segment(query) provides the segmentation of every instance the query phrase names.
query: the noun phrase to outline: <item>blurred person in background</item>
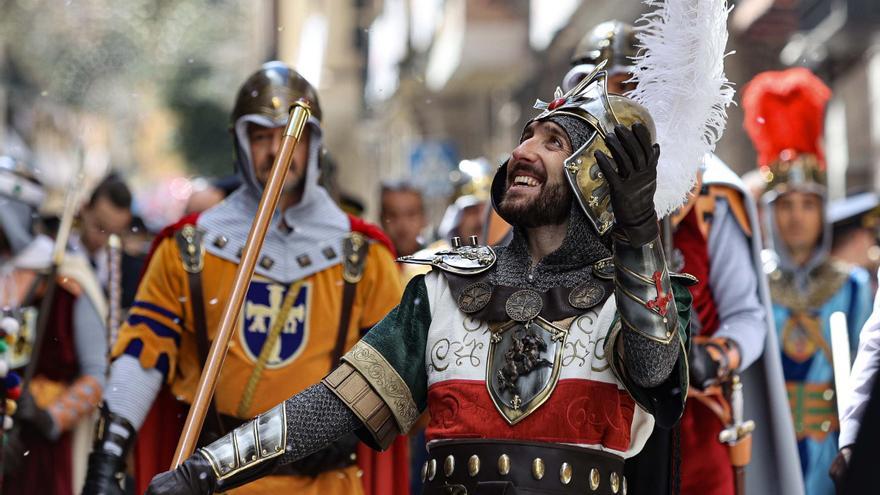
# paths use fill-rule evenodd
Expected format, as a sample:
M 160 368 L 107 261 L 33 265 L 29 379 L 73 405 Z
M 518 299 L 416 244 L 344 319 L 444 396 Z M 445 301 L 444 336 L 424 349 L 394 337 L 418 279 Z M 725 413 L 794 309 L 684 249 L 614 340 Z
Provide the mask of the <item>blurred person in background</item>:
M 134 449 L 139 493 L 153 475 L 168 467 L 188 408 L 193 398 L 210 343 L 217 331 L 243 247 L 282 140 L 290 106 L 301 97 L 309 102 L 313 112 L 295 149 L 274 220 L 270 223 L 242 310 L 200 438 L 200 446 L 222 437 L 231 450 L 237 445 L 281 445 L 289 415 L 273 405 L 322 378 L 357 339 L 392 307 L 401 293 L 390 242 L 378 228 L 343 213 L 318 182 L 318 158 L 322 145 L 322 113 L 314 87 L 294 70 L 280 62 L 267 62 L 240 87 L 230 118 L 241 185 L 226 200 L 200 214 L 187 216 L 158 235 L 128 320 L 121 326 L 108 380 L 109 385 L 91 455 L 84 494 L 119 494 L 128 455 Z M 366 449 L 358 452 L 358 439 L 352 434 L 233 493 L 361 494 L 392 494 L 408 484 L 405 468 L 402 475 Z M 223 436 L 259 414 L 271 419 L 272 429 L 234 430 L 243 434 L 234 441 Z M 238 458 L 242 470 L 285 452 L 269 450 Z M 405 446 L 394 454 L 406 457 Z
M 744 125 L 758 153 L 757 165 L 765 177 L 766 191 L 762 197 L 764 220 L 769 237 L 765 244 L 774 254 L 765 265 L 769 278 L 774 317 L 805 487 L 807 495 L 832 495 L 835 487 L 827 473 L 838 451 L 839 415 L 836 405 L 832 346 L 829 320 L 832 313 L 843 312 L 846 316 L 851 352 L 855 354 L 860 332 L 871 310 L 869 277 L 865 270 L 833 259 L 829 255 L 832 232 L 828 216 L 824 150 L 821 146 L 826 105 L 831 96 L 831 90 L 807 68 L 794 68 L 783 71 L 761 72 L 744 87 L 742 101 L 745 117 Z
M 104 178 L 94 189 L 88 201 L 81 209 L 79 215 L 79 229 L 71 238 L 71 244 L 74 250 L 82 251 L 89 259 L 96 272 L 98 278 L 105 286 L 108 275 L 107 245 L 110 235 L 117 235 L 123 237 L 128 233 L 132 218 L 132 195 L 126 183 L 116 175 L 112 174 Z
M 777 431 L 773 424 L 786 423 L 788 415 L 778 355 L 763 353 L 766 345 L 775 350 L 770 324 L 768 295 L 759 257 L 761 242 L 756 206 L 745 186 L 731 169 L 716 156 L 711 154 L 705 161 L 689 201 L 669 218 L 672 252 L 670 269 L 694 275 L 699 282 L 689 288 L 693 298 L 692 331 L 694 335 L 689 354 L 690 390 L 681 424 L 681 494 L 734 495 L 735 476 L 731 447 L 719 441 L 718 434 L 732 422 L 729 415 L 721 414 L 729 399 L 723 395 L 721 386 L 730 384 L 734 374 L 744 374 L 746 419 L 755 419 L 759 424 L 752 440 L 755 456 L 747 471 L 748 492 L 797 493 L 798 474 L 794 449 L 788 449 L 788 463 L 784 455 L 774 458 L 764 457 L 767 452 L 783 452 L 791 433 Z M 624 94 L 635 88 L 632 82 L 633 57 L 637 54 L 636 33 L 631 24 L 616 19 L 598 24 L 585 34 L 571 57 L 571 68 L 563 80 L 563 89 L 572 87 L 604 61 L 609 72 L 608 89 L 609 93 Z M 634 493 L 641 493 L 661 484 L 670 484 L 676 475 L 672 460 L 659 470 L 657 465 L 641 463 L 639 456 L 627 466 Z M 674 435 L 656 429 L 643 454 L 651 459 L 651 449 L 666 450 Z
M 133 232 L 132 194 L 127 184 L 115 174 L 110 174 L 95 187 L 88 201 L 79 212 L 79 229 L 71 235 L 70 244 L 74 250 L 84 253 L 88 258 L 106 294 L 109 290 L 110 276 L 108 242 L 111 235 L 118 235 L 122 243 L 120 256 L 121 292 L 121 303 L 123 308 L 128 308 L 133 303 L 138 281 L 145 259 L 145 253 L 125 249 Z
M 187 201 L 184 211 L 185 215 L 202 212 L 214 206 L 222 201 L 227 195 L 226 191 L 204 178 L 198 178 L 191 181 L 192 187 L 192 191 Z
M 35 234 L 36 211 L 42 205 L 45 195 L 43 188 L 23 164 L 5 156 L 0 156 L 0 262 L 0 329 L 10 369 L 15 370 L 25 380 L 17 410 L 6 409 L 6 414 L 14 414 L 14 428 L 4 436 L 3 461 L 6 470 L 2 486 L 3 494 L 36 493 L 50 495 L 71 495 L 77 491 L 76 480 L 82 481 L 82 473 L 75 472 L 77 447 L 74 432 L 79 428 L 91 428 L 90 416 L 100 401 L 104 388 L 108 342 L 105 327 L 106 304 L 100 285 L 94 276 L 89 262 L 81 252 L 67 252 L 56 272 L 51 272 L 54 242 L 48 235 Z
M 831 256 L 842 261 L 864 268 L 871 274 L 876 274 L 880 264 L 880 246 L 877 241 L 880 237 L 880 210 L 878 194 L 869 192 L 855 195 L 830 202 L 828 210 L 829 220 L 832 224 L 832 237 Z M 877 284 L 877 278 L 872 278 L 872 287 L 876 292 Z
M 383 183 L 380 192 L 380 213 L 381 225 L 392 241 L 399 256 L 406 256 L 411 255 L 423 248 L 425 244 L 423 233 L 428 224 L 422 192 L 409 182 L 402 181 Z

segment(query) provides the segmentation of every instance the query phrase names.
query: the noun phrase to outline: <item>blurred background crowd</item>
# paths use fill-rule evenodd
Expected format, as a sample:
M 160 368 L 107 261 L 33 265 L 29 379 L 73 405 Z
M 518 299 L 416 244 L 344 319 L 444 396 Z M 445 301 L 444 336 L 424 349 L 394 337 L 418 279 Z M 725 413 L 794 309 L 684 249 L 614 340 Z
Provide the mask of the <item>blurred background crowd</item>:
M 485 207 L 487 177 L 514 145 L 536 95 L 550 95 L 568 69 L 571 53 L 588 28 L 610 18 L 632 21 L 644 10 L 640 2 L 562 0 L 557 2 L 477 0 L 317 0 L 238 2 L 228 0 L 157 2 L 3 0 L 0 45 L 0 147 L 5 155 L 31 163 L 51 194 L 40 212 L 51 217 L 63 209 L 65 190 L 83 171 L 82 189 L 91 190 L 110 174 L 129 187 L 132 200 L 115 203 L 132 213 L 130 249 L 142 251 L 144 237 L 190 211 L 201 211 L 235 188 L 228 117 L 237 84 L 268 59 L 288 62 L 317 87 L 322 99 L 328 153 L 323 168 L 323 180 L 346 210 L 382 223 L 404 255 L 452 233 L 462 221 L 465 236 L 483 231 L 475 211 Z M 761 71 L 797 65 L 812 68 L 834 91 L 827 113 L 828 185 L 835 226 L 854 235 L 837 237 L 836 251 L 870 269 L 880 262 L 874 221 L 864 215 L 877 202 L 874 195 L 844 205 L 841 200 L 880 189 L 880 64 L 875 28 L 880 12 L 869 0 L 738 0 L 730 17 L 730 51 L 725 68 L 730 80 L 741 85 Z M 742 110 L 734 105 L 717 153 L 739 175 L 755 170 L 755 153 L 742 127 Z

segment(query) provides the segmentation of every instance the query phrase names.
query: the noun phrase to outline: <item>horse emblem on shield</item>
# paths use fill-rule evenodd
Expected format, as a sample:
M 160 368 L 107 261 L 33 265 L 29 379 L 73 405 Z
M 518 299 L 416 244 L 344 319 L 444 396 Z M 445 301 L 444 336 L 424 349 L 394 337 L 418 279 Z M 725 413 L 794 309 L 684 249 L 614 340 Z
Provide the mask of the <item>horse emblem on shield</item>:
M 513 320 L 493 326 L 490 340 L 486 382 L 489 393 L 497 409 L 509 424 L 513 425 L 524 419 L 544 403 L 551 395 L 558 381 L 561 370 L 562 354 L 568 330 L 539 317 L 523 322 Z
M 298 290 L 298 294 L 290 294 L 294 299 L 286 316 L 286 320 L 274 342 L 269 343 L 273 346 L 264 365 L 269 369 L 282 367 L 294 361 L 306 346 L 308 335 L 308 318 L 311 299 L 311 282 L 305 282 L 298 286 L 291 287 L 266 280 L 255 280 L 251 282 L 241 314 L 240 341 L 243 348 L 248 357 L 257 362 L 264 347 L 269 339 L 269 335 L 281 312 L 284 301 L 290 290 Z

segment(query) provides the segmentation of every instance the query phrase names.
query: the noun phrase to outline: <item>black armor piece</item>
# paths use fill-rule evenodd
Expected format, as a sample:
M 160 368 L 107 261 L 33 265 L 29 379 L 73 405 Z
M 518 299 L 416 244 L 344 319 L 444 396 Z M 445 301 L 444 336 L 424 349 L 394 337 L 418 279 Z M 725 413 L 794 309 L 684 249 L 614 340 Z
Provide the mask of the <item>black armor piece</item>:
M 654 387 L 663 383 L 672 371 L 680 353 L 681 346 L 677 336 L 678 318 L 668 270 L 659 237 L 641 247 L 633 247 L 627 242 L 615 237 L 614 254 L 616 302 L 623 327 L 624 351 L 628 370 L 636 383 L 645 387 Z
M 136 431 L 128 421 L 110 411 L 105 404 L 101 408 L 101 416 L 97 424 L 93 445 L 93 449 L 89 456 L 88 465 L 88 473 L 82 493 L 88 495 L 124 495 L 125 465 L 126 458 L 134 443 Z

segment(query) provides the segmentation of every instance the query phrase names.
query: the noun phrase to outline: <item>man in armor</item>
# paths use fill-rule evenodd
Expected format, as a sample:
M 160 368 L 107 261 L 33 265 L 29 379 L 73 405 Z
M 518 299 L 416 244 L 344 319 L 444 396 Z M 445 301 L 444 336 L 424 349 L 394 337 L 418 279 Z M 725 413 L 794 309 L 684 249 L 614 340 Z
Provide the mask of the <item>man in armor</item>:
M 834 486 L 827 472 L 838 451 L 839 421 L 835 395 L 830 323 L 832 312 L 845 313 L 851 351 L 854 355 L 860 330 L 871 312 L 869 276 L 865 270 L 830 259 L 831 227 L 826 214 L 825 161 L 821 144 L 825 109 L 832 92 L 821 80 L 804 67 L 760 73 L 746 85 L 743 92 L 744 125 L 758 153 L 758 163 L 767 185 L 763 198 L 768 247 L 773 255 L 765 266 L 769 276 L 773 310 L 785 379 L 807 495 L 834 494 Z
M 4 463 L 7 472 L 3 480 L 3 494 L 38 493 L 50 495 L 71 495 L 77 490 L 76 479 L 82 480 L 82 472 L 76 473 L 74 455 L 75 431 L 80 427 L 88 428 L 88 420 L 100 401 L 105 382 L 107 341 L 104 320 L 106 310 L 101 287 L 93 274 L 87 258 L 79 254 L 66 252 L 59 266 L 52 269 L 54 241 L 44 234 L 35 234 L 34 218 L 46 195 L 42 187 L 22 163 L 6 156 L 0 156 L 0 195 L 4 204 L 0 210 L 0 293 L 0 327 L 7 336 L 2 345 L 8 367 L 4 367 L 3 378 L 11 368 L 26 381 L 16 410 L 5 410 L 6 414 L 14 414 L 15 426 L 4 440 Z M 6 387 L 14 386 L 7 380 Z
M 520 143 L 496 173 L 492 189 L 493 206 L 515 229 L 510 245 L 494 249 L 453 238 L 450 249 L 426 258 L 406 258 L 433 266 L 431 273 L 413 278 L 396 308 L 371 329 L 323 380 L 190 457 L 179 468 L 155 477 L 148 494 L 188 494 L 224 491 L 260 477 L 352 431 L 376 448 L 385 448 L 427 408 L 432 416 L 426 432 L 430 459 L 423 465 L 424 493 L 627 493 L 623 462 L 640 451 L 655 425 L 670 427 L 682 413 L 687 388 L 686 333 L 690 312 L 689 277 L 671 274 L 667 268 L 653 202 L 659 146 L 654 143 L 653 122 L 644 107 L 629 98 L 605 94 L 605 72 L 599 72 L 569 92 L 537 106 L 543 110 L 525 126 Z
M 378 228 L 343 213 L 319 184 L 318 158 L 322 147 L 321 109 L 314 88 L 294 70 L 279 62 L 269 62 L 249 77 L 240 89 L 230 120 L 241 186 L 223 202 L 164 231 L 156 242 L 133 306 L 113 348 L 109 387 L 89 464 L 86 494 L 120 493 L 126 458 L 140 429 L 138 456 L 139 479 L 147 480 L 170 463 L 170 451 L 160 461 L 155 451 L 176 443 L 183 414 L 155 412 L 155 424 L 143 423 L 164 382 L 179 402 L 190 403 L 235 274 L 246 238 L 280 144 L 290 105 L 302 97 L 311 105 L 312 114 L 295 149 L 293 163 L 285 179 L 280 205 L 270 225 L 213 400 L 202 434 L 202 443 L 212 441 L 320 379 L 337 364 L 339 357 L 392 308 L 401 290 L 390 244 Z M 353 435 L 336 437 L 312 454 L 235 493 L 263 493 L 340 494 L 363 493 L 362 473 L 356 464 L 357 439 Z
M 724 411 L 720 388 L 734 373 L 743 373 L 746 396 L 746 417 L 760 421 L 753 441 L 757 452 L 781 452 L 769 449 L 774 445 L 788 445 L 793 438 L 789 431 L 771 419 L 775 414 L 785 426 L 786 406 L 779 359 L 775 352 L 762 355 L 765 347 L 775 350 L 769 318 L 769 299 L 760 261 L 761 240 L 755 205 L 742 182 L 731 169 L 713 154 L 706 159 L 697 184 L 688 202 L 670 217 L 673 270 L 680 270 L 695 276 L 700 282 L 689 288 L 693 298 L 692 341 L 689 357 L 690 384 L 692 388 L 681 424 L 681 493 L 686 494 L 734 494 L 734 471 L 731 466 L 733 452 L 728 453 L 729 446 L 718 441 L 718 435 L 731 419 Z M 564 86 L 574 85 L 604 60 L 610 68 L 609 93 L 624 94 L 634 88 L 630 80 L 637 50 L 635 27 L 622 21 L 612 20 L 597 25 L 582 38 L 571 59 L 572 68 L 564 78 Z M 746 492 L 800 493 L 797 484 L 799 475 L 792 448 L 787 457 L 775 461 L 759 459 L 750 466 L 746 480 L 750 488 Z M 653 484 L 657 480 L 640 468 L 632 481 L 638 490 L 638 482 Z

